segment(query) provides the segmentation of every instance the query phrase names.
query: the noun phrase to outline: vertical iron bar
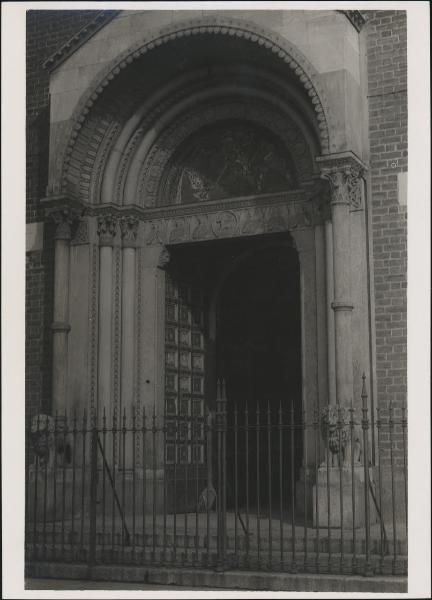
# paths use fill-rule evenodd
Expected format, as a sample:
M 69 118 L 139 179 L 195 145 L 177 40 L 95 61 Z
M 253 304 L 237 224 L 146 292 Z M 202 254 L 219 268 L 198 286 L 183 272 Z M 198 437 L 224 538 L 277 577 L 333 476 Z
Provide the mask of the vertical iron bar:
M 211 449 L 211 416 L 206 405 L 205 415 L 206 414 L 205 424 L 206 442 L 206 451 L 207 473 L 206 500 L 206 522 L 207 538 L 206 542 L 207 550 L 207 566 L 210 567 L 211 565 L 210 546 L 210 515 L 209 500 L 210 486 L 212 483 L 212 469 L 211 462 L 212 458 Z
M 226 459 L 225 452 L 226 420 L 226 404 L 225 385 L 224 380 L 218 382 L 217 386 L 216 409 L 218 448 L 218 493 L 217 498 L 218 530 L 217 534 L 218 540 L 218 549 L 217 570 L 223 570 L 225 566 L 226 532 L 226 476 L 225 463 Z
M 260 566 L 260 500 L 260 436 L 259 437 L 260 430 L 260 414 L 259 403 L 257 400 L 256 413 L 256 487 L 257 509 L 256 519 L 257 523 L 257 559 L 258 569 Z
M 393 574 L 396 574 L 397 560 L 397 543 L 396 520 L 395 486 L 394 483 L 394 453 L 393 449 L 394 435 L 394 419 L 393 421 L 394 411 L 392 402 L 390 399 L 389 412 L 389 423 L 390 445 L 391 478 L 392 509 L 393 538 L 393 561 L 392 568 Z
M 192 463 L 195 468 L 195 537 L 194 541 L 195 549 L 195 554 L 193 560 L 193 565 L 198 565 L 199 555 L 199 518 L 198 513 L 199 491 L 199 474 L 200 440 L 200 434 L 199 436 L 200 429 L 199 414 L 192 410 L 192 421 Z
M 164 471 L 163 494 L 163 550 L 162 554 L 163 558 L 163 562 L 165 565 L 166 559 L 167 533 L 167 470 L 167 422 L 166 409 L 165 412 L 163 426 L 162 430 L 163 438 L 163 463 Z
M 220 418 L 220 380 L 217 381 L 216 406 L 216 429 L 217 457 L 217 495 L 216 500 L 217 522 L 217 569 L 221 569 L 222 567 L 221 533 L 221 492 L 222 476 L 221 472 L 222 468 L 221 445 Z
M 408 532 L 408 496 L 407 479 L 408 481 L 407 472 L 407 441 L 406 437 L 407 431 L 407 410 L 404 405 L 402 408 L 402 424 L 403 446 L 403 466 L 404 484 L 405 516 L 405 521 L 406 535 Z
M 223 527 L 222 531 L 223 539 L 222 537 L 223 560 L 224 566 L 226 562 L 226 505 L 227 499 L 226 495 L 227 489 L 226 456 L 226 447 L 227 425 L 227 402 L 225 380 L 222 380 L 222 397 L 223 401 L 222 406 L 222 480 L 223 484 L 222 491 L 222 527 Z
M 146 485 L 147 481 L 146 474 L 146 462 L 147 458 L 146 443 L 146 410 L 144 405 L 143 409 L 142 422 L 141 432 L 142 438 L 142 494 L 143 498 L 142 517 L 142 546 L 143 548 L 142 553 L 143 563 L 146 559 Z
M 126 442 L 126 410 L 123 406 L 122 427 L 122 466 L 122 509 L 124 515 L 125 507 L 126 507 L 125 503 L 126 499 L 125 480 L 126 462 L 125 464 Z M 125 529 L 122 525 L 121 543 L 122 541 L 121 558 L 122 564 L 124 564 L 125 548 L 125 544 L 128 542 L 125 538 Z
M 81 487 L 81 507 L 80 540 L 80 551 L 83 556 L 84 553 L 84 528 L 85 506 L 85 493 L 86 487 L 85 483 L 86 471 L 86 451 L 87 417 L 86 410 L 84 409 L 83 417 L 82 432 L 82 452 Z
M 102 559 L 105 555 L 105 547 L 106 539 L 105 541 L 106 529 L 106 469 L 102 467 L 102 550 Z M 102 448 L 103 460 L 105 459 L 106 445 L 106 435 L 107 431 L 106 422 L 106 411 L 105 406 L 103 410 L 102 425 Z
M 44 476 L 44 486 L 43 509 L 43 555 L 46 560 L 47 557 L 46 529 L 47 513 L 47 504 L 48 488 L 47 484 L 48 476 L 48 456 L 45 461 Z M 45 436 L 45 447 L 49 452 L 49 418 L 47 415 L 46 419 Z
M 94 413 L 91 416 L 91 454 L 90 477 L 90 519 L 89 542 L 89 550 L 88 563 L 90 567 L 96 564 L 96 527 L 97 509 L 96 505 L 97 501 L 97 438 L 98 434 L 96 421 Z
M 331 505 L 330 480 L 330 428 L 329 423 L 327 423 L 326 448 L 326 481 L 327 503 L 327 529 L 328 559 L 328 570 L 330 574 L 332 570 L 332 562 L 331 564 L 332 557 L 331 534 L 331 524 L 330 509 Z M 329 409 L 330 411 L 330 404 Z
M 68 423 L 67 414 L 65 410 L 64 424 L 63 435 L 63 463 L 62 476 L 63 480 L 62 485 L 62 512 L 61 535 L 61 555 L 64 559 L 65 547 L 65 521 L 66 483 L 66 442 L 68 430 Z
M 175 564 L 177 557 L 177 546 L 176 548 L 177 540 L 177 472 L 178 450 L 177 444 L 179 424 L 179 405 L 177 405 L 177 413 L 174 420 L 175 424 L 174 443 L 174 453 L 173 476 L 173 489 L 174 487 L 173 496 L 173 544 L 172 559 Z
M 33 514 L 33 559 L 36 560 L 37 556 L 37 523 L 38 491 L 38 482 L 39 460 L 37 453 L 35 453 L 34 482 Z M 37 418 L 37 438 L 39 438 L 40 430 L 40 416 L 38 413 Z M 47 430 L 48 428 L 48 416 L 47 418 Z M 45 545 L 45 539 L 44 542 Z
M 291 540 L 292 554 L 292 572 L 297 573 L 296 554 L 296 546 L 295 523 L 295 476 L 294 472 L 295 466 L 295 433 L 294 410 L 294 403 L 292 399 L 290 413 L 291 445 L 291 459 L 290 463 L 291 471 L 291 527 L 292 538 Z
M 115 529 L 116 531 L 115 522 L 115 498 L 116 476 L 116 453 L 117 431 L 117 414 L 115 406 L 114 408 L 112 418 L 112 426 L 111 430 L 112 438 L 112 488 L 113 486 L 112 493 L 111 520 L 111 524 L 112 530 L 111 534 L 112 538 L 112 559 L 115 555 Z
M 366 385 L 365 383 L 366 377 L 363 372 L 362 379 L 362 391 L 361 395 L 362 401 L 362 414 L 363 444 L 364 454 L 363 458 L 364 466 L 364 476 L 365 506 L 365 521 L 366 551 L 365 576 L 369 576 L 373 575 L 373 572 L 370 560 L 370 517 L 369 494 L 369 463 L 368 440 L 368 432 L 369 426 L 367 400 Z
M 341 405 L 338 405 L 338 417 L 337 421 L 338 441 L 338 452 L 339 474 L 339 493 L 340 515 L 340 570 L 343 574 L 344 566 L 344 518 L 343 495 L 343 469 L 342 446 L 342 427 L 344 426 L 344 422 Z
M 307 457 L 307 418 L 306 409 L 303 409 L 302 413 L 303 445 L 303 453 L 304 475 L 304 487 L 303 491 L 304 495 L 304 569 L 307 573 L 308 565 L 308 539 L 307 516 L 308 518 L 307 509 L 307 481 L 306 483 L 307 475 L 308 464 Z
M 136 407 L 134 404 L 132 407 L 132 560 L 135 565 L 136 559 L 136 491 Z
M 75 545 L 75 497 L 76 475 L 76 451 L 77 429 L 77 420 L 76 409 L 74 409 L 72 438 L 73 442 L 72 453 L 72 477 L 71 518 L 71 557 L 73 561 L 75 558 L 75 551 L 74 553 Z
M 57 516 L 56 512 L 57 506 L 57 441 L 57 433 L 58 415 L 56 411 L 54 422 L 54 428 L 53 435 L 54 445 L 53 476 L 53 508 L 52 531 L 52 558 L 54 561 L 56 554 L 56 520 Z
M 67 434 L 69 433 L 68 428 L 68 420 L 66 410 L 65 413 L 64 419 L 63 440 L 63 471 L 62 475 L 63 477 L 62 500 L 62 516 L 61 539 L 61 546 L 62 544 L 61 552 L 62 558 L 64 558 L 65 544 L 65 528 L 66 506 L 66 442 Z
M 153 405 L 152 428 L 152 455 L 153 477 L 153 485 L 152 522 L 152 562 L 156 562 L 156 514 L 157 486 L 156 488 L 157 483 L 156 478 L 157 474 L 156 455 L 156 434 L 157 430 L 156 425 L 156 421 L 155 404 Z
M 270 405 L 268 401 L 267 416 L 267 443 L 268 465 L 268 492 L 269 514 L 269 532 L 268 530 L 269 538 L 269 568 L 272 569 L 272 471 L 271 448 L 271 418 Z
M 384 569 L 385 555 L 387 551 L 386 544 L 386 540 L 384 534 L 384 528 L 382 504 L 382 496 L 383 492 L 382 485 L 382 470 L 381 459 L 382 449 L 381 445 L 382 443 L 381 434 L 382 426 L 381 409 L 377 408 L 377 419 L 376 426 L 377 424 L 378 460 L 378 470 L 379 492 L 379 499 L 380 521 L 380 574 L 384 574 Z
M 183 557 L 183 564 L 187 563 L 188 559 L 188 535 L 187 531 L 188 527 L 188 502 L 189 490 L 188 473 L 189 457 L 188 436 L 189 434 L 188 429 L 189 427 L 188 416 L 186 413 L 184 416 L 184 442 L 186 454 L 185 456 L 184 471 L 185 496 L 184 517 L 184 539 L 183 550 L 184 548 Z
M 25 545 L 26 557 L 27 555 L 28 543 L 29 539 L 30 527 L 30 475 L 31 471 L 30 469 L 31 463 L 30 459 L 31 453 L 31 446 L 29 442 L 31 433 L 31 426 L 27 421 L 26 425 L 25 458 L 25 525 Z
M 249 541 L 250 539 L 250 534 L 249 511 L 249 423 L 248 406 L 246 402 L 245 413 L 245 451 L 246 467 L 245 472 L 246 486 L 246 528 L 247 532 L 246 541 L 246 565 L 249 566 L 250 556 L 249 557 L 250 547 Z
M 314 434 L 314 441 L 315 463 L 315 480 L 316 484 L 315 501 L 315 523 L 316 529 L 315 533 L 316 549 L 315 566 L 317 573 L 320 573 L 320 543 L 319 520 L 319 466 L 320 453 L 319 450 L 319 411 L 315 406 L 313 420 Z
M 354 408 L 351 402 L 351 406 L 349 410 L 350 414 L 350 444 L 351 466 L 351 476 L 352 506 L 352 573 L 356 574 L 357 570 L 356 551 L 356 538 L 355 515 L 355 495 L 354 462 Z
M 234 520 L 235 525 L 234 540 L 234 552 L 236 563 L 238 562 L 238 528 L 237 521 L 239 513 L 238 496 L 238 419 L 237 404 L 235 401 L 234 408 L 234 506 L 235 513 Z
M 279 507 L 280 515 L 279 520 L 280 554 L 280 570 L 283 571 L 284 569 L 284 542 L 283 537 L 284 533 L 283 528 L 283 428 L 282 407 L 280 401 L 278 414 L 279 418 L 278 426 L 279 432 Z

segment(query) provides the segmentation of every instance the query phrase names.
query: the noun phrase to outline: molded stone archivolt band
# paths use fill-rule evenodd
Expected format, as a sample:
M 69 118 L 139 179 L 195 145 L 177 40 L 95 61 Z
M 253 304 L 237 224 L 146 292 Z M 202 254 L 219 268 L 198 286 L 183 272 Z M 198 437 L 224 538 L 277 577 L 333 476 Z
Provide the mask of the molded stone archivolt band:
M 121 71 L 141 56 L 153 49 L 178 38 L 196 35 L 212 34 L 236 36 L 262 46 L 272 52 L 292 69 L 308 93 L 316 113 L 321 137 L 322 152 L 326 154 L 333 148 L 330 136 L 335 131 L 334 120 L 331 114 L 330 105 L 318 80 L 318 74 L 309 62 L 298 49 L 294 47 L 285 39 L 273 31 L 262 28 L 253 23 L 237 19 L 206 17 L 204 18 L 178 23 L 167 28 L 163 28 L 149 34 L 146 40 L 135 45 L 122 54 L 118 59 L 107 68 L 102 76 L 98 76 L 90 87 L 90 91 L 78 105 L 73 118 L 67 145 L 64 152 L 62 172 L 62 187 L 67 172 L 69 158 L 81 127 L 99 96 Z

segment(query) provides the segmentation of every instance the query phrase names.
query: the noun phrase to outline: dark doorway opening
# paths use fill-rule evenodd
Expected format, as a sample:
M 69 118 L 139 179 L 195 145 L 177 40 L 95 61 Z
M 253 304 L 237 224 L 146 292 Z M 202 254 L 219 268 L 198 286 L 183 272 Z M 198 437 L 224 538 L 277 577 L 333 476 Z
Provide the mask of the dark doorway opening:
M 225 280 L 218 297 L 216 338 L 218 371 L 226 381 L 228 430 L 227 435 L 227 505 L 232 508 L 236 502 L 242 510 L 248 504 L 251 511 L 272 504 L 279 506 L 281 490 L 288 504 L 294 496 L 294 485 L 297 480 L 302 459 L 302 432 L 298 427 L 290 429 L 290 422 L 301 423 L 301 345 L 300 278 L 297 251 L 285 245 L 268 245 L 251 252 Z M 280 434 L 280 421 L 285 427 Z
M 300 274 L 298 255 L 288 234 L 275 235 L 192 244 L 170 248 L 169 276 L 175 280 L 185 282 L 200 290 L 207 300 L 202 330 L 205 340 L 205 359 L 202 373 L 192 373 L 192 379 L 202 375 L 205 381 L 203 398 L 206 410 L 214 414 L 216 407 L 216 380 L 223 379 L 226 383 L 227 400 L 226 475 L 227 508 L 231 510 L 237 505 L 244 519 L 247 505 L 251 514 L 273 504 L 275 516 L 279 509 L 281 492 L 285 508 L 292 505 L 303 455 L 301 423 L 302 401 Z M 207 460 L 212 463 L 213 483 L 220 489 L 217 479 L 217 464 L 219 448 L 215 434 Z M 179 389 L 179 406 L 193 405 L 197 397 L 192 385 L 192 401 L 188 401 L 188 393 Z M 292 420 L 296 426 L 291 428 Z

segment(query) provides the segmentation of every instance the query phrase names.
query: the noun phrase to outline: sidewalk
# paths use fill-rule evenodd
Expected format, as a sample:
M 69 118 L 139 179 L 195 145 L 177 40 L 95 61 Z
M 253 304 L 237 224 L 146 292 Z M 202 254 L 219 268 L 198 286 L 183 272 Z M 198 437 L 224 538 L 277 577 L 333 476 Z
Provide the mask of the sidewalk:
M 120 590 L 131 591 L 154 590 L 174 590 L 183 592 L 189 589 L 182 586 L 149 584 L 141 583 L 117 582 L 109 582 L 85 580 L 51 579 L 33 578 L 25 578 L 25 589 L 30 590 Z M 220 590 L 224 588 L 207 588 L 206 586 L 205 590 Z

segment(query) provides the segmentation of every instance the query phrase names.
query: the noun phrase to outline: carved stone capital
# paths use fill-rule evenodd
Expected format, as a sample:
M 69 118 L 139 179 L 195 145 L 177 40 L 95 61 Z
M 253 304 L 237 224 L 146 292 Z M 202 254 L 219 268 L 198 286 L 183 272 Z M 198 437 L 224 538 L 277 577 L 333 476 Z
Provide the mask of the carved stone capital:
M 320 167 L 321 173 L 321 178 L 329 182 L 331 196 L 330 201 L 331 205 L 344 204 L 350 206 L 353 210 L 361 208 L 362 204 L 362 180 L 365 170 L 365 165 L 351 153 L 343 153 L 343 154 L 324 156 L 316 159 Z
M 76 209 L 68 208 L 59 208 L 50 210 L 48 214 L 49 216 L 54 222 L 56 226 L 55 235 L 55 240 L 70 240 L 72 236 L 72 228 L 73 224 L 77 221 L 79 217 L 79 213 Z
M 98 217 L 98 229 L 97 229 L 100 241 L 100 246 L 114 246 L 114 239 L 116 235 L 117 229 L 118 220 L 116 216 L 109 214 L 101 216 Z
M 130 247 L 134 248 L 136 245 L 136 241 L 138 229 L 139 222 L 137 218 L 132 216 L 126 216 L 121 218 L 120 223 L 120 227 L 123 245 L 123 247 Z

